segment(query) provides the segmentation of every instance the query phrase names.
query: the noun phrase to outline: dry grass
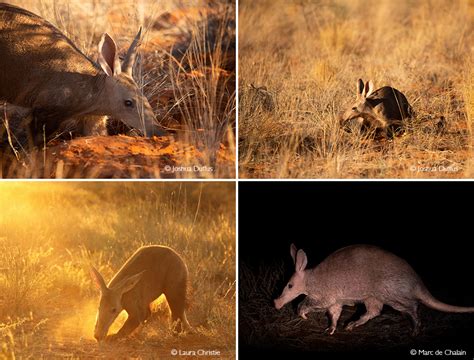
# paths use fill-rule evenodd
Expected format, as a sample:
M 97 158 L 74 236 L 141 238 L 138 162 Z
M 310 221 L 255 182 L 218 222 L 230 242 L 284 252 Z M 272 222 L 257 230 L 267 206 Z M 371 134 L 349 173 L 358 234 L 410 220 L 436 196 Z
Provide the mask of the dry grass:
M 173 348 L 185 350 L 219 350 L 223 358 L 235 358 L 235 185 L 231 183 L 152 183 L 0 183 L 0 294 L 0 358 L 121 358 L 125 354 L 132 358 L 167 358 Z M 189 301 L 188 318 L 196 333 L 174 336 L 169 328 L 169 317 L 167 305 L 162 299 L 155 303 L 155 312 L 147 324 L 128 341 L 99 347 L 92 337 L 99 295 L 89 276 L 88 264 L 94 264 L 108 280 L 137 248 L 145 244 L 161 244 L 171 246 L 182 255 L 189 268 Z M 118 331 L 122 316 L 112 331 Z
M 98 42 L 102 33 L 107 32 L 115 39 L 123 56 L 138 28 L 143 25 L 144 32 L 139 61 L 134 73 L 135 79 L 149 101 L 160 123 L 173 135 L 172 139 L 182 150 L 175 166 L 189 166 L 212 167 L 213 171 L 201 172 L 197 171 L 178 174 L 177 178 L 235 178 L 235 136 L 234 132 L 235 112 L 235 2 L 193 1 L 170 0 L 157 2 L 148 0 L 120 1 L 98 1 L 12 0 L 11 3 L 25 8 L 45 18 L 61 30 L 91 59 L 96 60 Z M 20 148 L 21 160 L 3 166 L 3 177 L 45 177 L 45 168 L 54 167 L 54 159 L 43 156 L 34 156 Z M 124 162 L 129 166 L 129 177 L 135 177 L 137 167 L 156 167 L 155 174 L 163 173 L 163 160 L 151 158 L 135 159 L 131 150 L 129 160 Z M 110 119 L 109 134 L 130 133 L 128 129 L 116 119 Z M 83 172 L 78 168 L 75 174 L 71 173 L 69 177 L 87 177 L 94 172 Z M 95 172 L 100 178 L 102 163 L 97 160 Z M 223 154 L 226 161 L 217 164 L 217 158 Z M 56 146 L 59 142 L 51 141 L 48 146 Z M 117 157 L 116 162 L 123 163 L 123 158 Z M 125 173 L 115 177 L 128 177 Z M 47 149 L 39 149 L 47 154 Z
M 474 2 L 470 0 L 444 1 L 351 1 L 343 0 L 299 1 L 267 0 L 255 2 L 244 0 L 239 5 L 239 159 L 241 177 L 282 178 L 460 178 L 473 176 L 473 96 Z M 355 83 L 358 78 L 373 79 L 377 88 L 388 84 L 403 92 L 417 111 L 405 135 L 390 141 L 367 140 L 356 134 L 347 134 L 340 130 L 336 118 L 355 98 Z M 441 116 L 446 117 L 447 125 L 441 133 L 434 130 L 434 122 Z

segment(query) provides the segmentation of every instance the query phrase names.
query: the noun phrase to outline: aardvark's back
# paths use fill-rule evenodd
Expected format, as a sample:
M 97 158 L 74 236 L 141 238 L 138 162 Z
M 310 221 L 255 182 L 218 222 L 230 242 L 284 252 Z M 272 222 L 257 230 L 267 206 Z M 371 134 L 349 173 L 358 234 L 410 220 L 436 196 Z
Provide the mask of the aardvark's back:
M 89 59 L 67 38 L 51 24 L 42 18 L 26 10 L 7 4 L 0 4 L 0 62 L 0 100 L 4 100 L 17 105 L 28 106 L 29 99 L 24 98 L 25 94 L 34 93 L 34 88 L 47 82 L 53 83 L 65 73 L 78 73 L 92 75 L 96 75 L 99 71 L 95 64 Z

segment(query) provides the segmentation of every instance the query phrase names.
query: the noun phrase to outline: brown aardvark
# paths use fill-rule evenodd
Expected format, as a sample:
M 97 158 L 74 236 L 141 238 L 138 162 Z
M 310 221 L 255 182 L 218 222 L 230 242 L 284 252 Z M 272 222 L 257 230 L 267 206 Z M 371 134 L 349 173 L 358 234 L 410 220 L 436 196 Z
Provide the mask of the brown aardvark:
M 156 119 L 147 99 L 143 95 L 131 75 L 141 35 L 141 28 L 136 36 L 126 54 L 124 60 L 120 62 L 115 42 L 107 33 L 103 34 L 98 46 L 98 64 L 83 54 L 68 37 L 46 20 L 24 9 L 0 2 L 0 103 L 5 102 L 15 106 L 22 107 L 30 111 L 32 120 L 28 123 L 30 139 L 37 144 L 62 132 L 70 132 L 80 135 L 107 135 L 106 121 L 109 116 L 122 122 L 148 136 L 161 133 L 156 123 Z
M 187 268 L 182 258 L 173 249 L 163 246 L 153 245 L 139 248 L 125 263 L 107 285 L 100 273 L 92 266 L 91 273 L 94 280 L 101 293 L 100 301 L 94 333 L 94 337 L 99 341 L 126 337 L 151 316 L 150 304 L 161 295 L 164 294 L 171 311 L 172 320 L 176 331 L 189 330 L 190 326 L 187 320 L 185 312 L 187 280 Z M 128 312 L 128 318 L 117 334 L 107 336 L 109 328 L 122 310 Z

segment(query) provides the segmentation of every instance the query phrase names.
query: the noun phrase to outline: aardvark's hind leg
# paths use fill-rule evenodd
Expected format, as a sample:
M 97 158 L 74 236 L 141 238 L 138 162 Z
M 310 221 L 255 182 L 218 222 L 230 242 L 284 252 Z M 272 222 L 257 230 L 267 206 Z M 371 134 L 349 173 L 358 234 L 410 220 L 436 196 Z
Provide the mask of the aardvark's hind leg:
M 366 309 L 366 313 L 359 318 L 358 320 L 351 322 L 346 326 L 346 330 L 352 331 L 351 330 L 356 327 L 364 324 L 371 319 L 372 319 L 380 315 L 381 311 L 383 307 L 383 302 L 380 301 L 374 298 L 369 298 L 364 301 L 364 302 Z
M 389 304 L 390 306 L 399 311 L 403 313 L 408 314 L 412 322 L 413 326 L 413 330 L 412 335 L 414 336 L 418 335 L 420 331 L 421 325 L 418 315 L 418 303 L 416 302 L 409 302 L 411 303 L 403 304 L 404 305 L 398 304 Z

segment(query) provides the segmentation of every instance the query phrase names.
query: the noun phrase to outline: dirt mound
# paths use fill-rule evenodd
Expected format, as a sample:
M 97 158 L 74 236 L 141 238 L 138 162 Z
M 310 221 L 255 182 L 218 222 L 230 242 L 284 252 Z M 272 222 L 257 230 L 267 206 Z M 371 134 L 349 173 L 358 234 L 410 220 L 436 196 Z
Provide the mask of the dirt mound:
M 35 151 L 22 161 L 14 161 L 3 165 L 3 177 L 71 178 L 201 178 L 234 176 L 234 158 L 228 148 L 221 144 L 214 157 L 209 151 L 200 150 L 184 142 L 178 141 L 170 136 L 147 138 L 118 135 L 112 136 L 84 137 L 52 144 L 45 149 Z

